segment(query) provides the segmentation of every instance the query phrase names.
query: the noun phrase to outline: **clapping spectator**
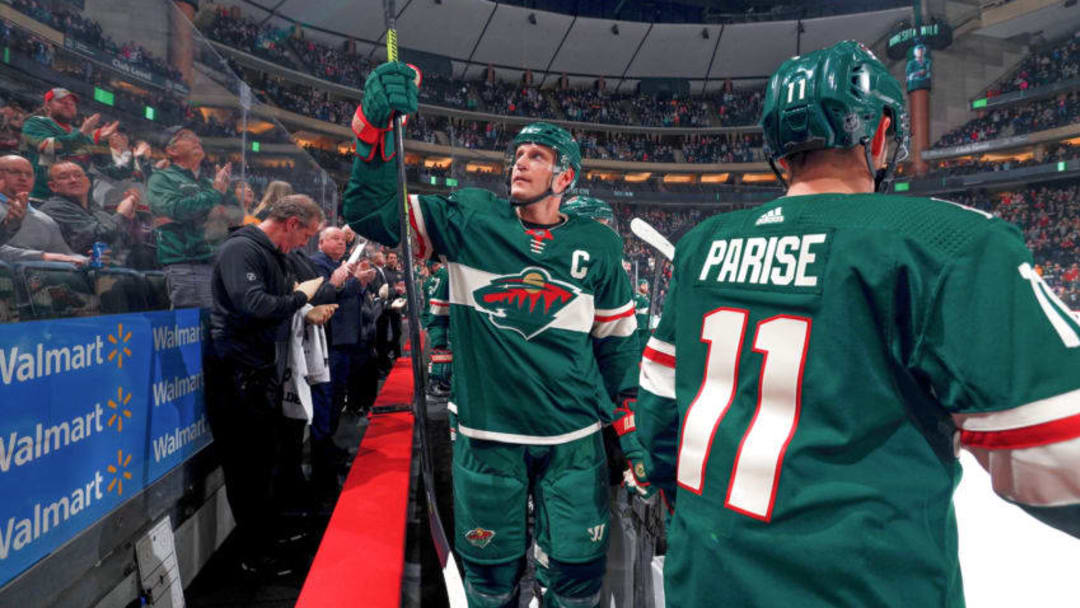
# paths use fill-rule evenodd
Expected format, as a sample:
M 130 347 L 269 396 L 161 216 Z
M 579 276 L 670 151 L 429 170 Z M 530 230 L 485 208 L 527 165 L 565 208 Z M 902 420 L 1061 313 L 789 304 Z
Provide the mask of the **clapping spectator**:
M 29 194 L 32 190 L 35 178 L 33 168 L 27 159 L 17 155 L 8 155 L 0 158 L 0 175 L 3 185 L 0 191 L 9 201 L 14 201 L 21 207 L 25 201 L 24 212 L 17 230 L 8 240 L 6 245 L 0 246 L 0 259 L 7 261 L 57 261 L 83 265 L 86 261 L 86 257 L 75 254 L 68 245 L 56 221 L 36 207 L 34 202 L 29 200 Z M 5 204 L 0 204 L 0 215 L 6 217 L 10 212 Z
M 200 175 L 200 167 L 205 154 L 198 136 L 188 128 L 172 127 L 165 132 L 168 137 L 165 150 L 170 165 L 153 173 L 148 184 L 148 198 L 155 225 L 158 262 L 164 267 L 171 301 L 174 308 L 212 306 L 213 300 L 210 291 L 211 262 L 215 249 L 207 234 L 208 225 L 215 221 L 227 220 L 232 226 L 242 223 L 243 210 L 229 188 L 231 165 L 227 163 L 217 169 L 212 178 Z
M 77 97 L 65 88 L 52 88 L 44 94 L 44 105 L 40 114 L 31 117 L 23 123 L 21 153 L 34 165 L 36 176 L 34 190 L 30 197 L 37 199 L 47 198 L 51 192 L 49 188 L 48 169 L 55 164 L 64 161 L 72 161 L 87 167 L 90 159 L 90 147 L 108 139 L 117 130 L 118 122 L 112 122 L 100 127 L 101 114 L 94 114 L 84 120 L 79 128 L 75 129 L 72 125 L 78 114 Z
M 131 244 L 130 228 L 140 196 L 137 192 L 129 193 L 120 203 L 112 214 L 91 205 L 89 196 L 90 182 L 83 169 L 77 163 L 66 161 L 52 165 L 49 170 L 49 188 L 53 194 L 41 205 L 41 210 L 55 220 L 69 247 L 75 252 L 89 253 L 96 242 L 102 242 L 110 247 L 112 261 L 123 265 L 126 261 Z

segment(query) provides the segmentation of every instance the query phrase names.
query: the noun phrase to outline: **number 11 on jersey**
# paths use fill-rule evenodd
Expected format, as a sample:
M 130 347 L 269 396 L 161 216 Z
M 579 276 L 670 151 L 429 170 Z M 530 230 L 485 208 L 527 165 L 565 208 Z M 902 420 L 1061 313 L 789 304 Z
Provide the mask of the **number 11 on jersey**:
M 756 324 L 753 349 L 764 357 L 758 375 L 758 400 L 754 416 L 737 450 L 725 502 L 726 508 L 768 522 L 771 518 L 784 455 L 798 425 L 801 403 L 801 388 L 812 322 L 809 318 L 778 314 Z M 720 308 L 705 314 L 700 339 L 709 346 L 701 388 L 689 406 L 684 420 L 679 449 L 677 480 L 681 488 L 702 495 L 706 468 L 716 431 L 735 398 L 739 375 L 739 361 L 750 311 L 742 309 Z

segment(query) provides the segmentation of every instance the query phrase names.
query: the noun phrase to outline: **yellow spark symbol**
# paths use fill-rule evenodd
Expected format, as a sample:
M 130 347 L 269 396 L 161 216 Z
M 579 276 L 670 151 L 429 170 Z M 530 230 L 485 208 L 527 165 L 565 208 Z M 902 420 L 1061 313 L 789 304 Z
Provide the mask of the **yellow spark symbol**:
M 117 450 L 117 463 L 115 466 L 111 464 L 107 466 L 108 472 L 117 476 L 113 478 L 107 487 L 107 492 L 112 492 L 115 486 L 117 490 L 118 496 L 122 496 L 123 492 L 123 479 L 131 480 L 132 476 L 130 472 L 122 469 L 126 468 L 132 459 L 132 455 L 128 454 L 125 459 L 122 450 Z
M 125 335 L 122 323 L 118 323 L 117 331 L 115 335 L 111 334 L 108 335 L 108 341 L 116 347 L 109 353 L 107 359 L 111 362 L 114 358 L 117 360 L 118 368 L 122 368 L 124 356 L 132 357 L 132 353 L 127 346 L 128 341 L 132 336 L 130 329 Z
M 125 407 L 132 398 L 132 393 L 124 394 L 122 387 L 118 387 L 116 400 L 110 399 L 107 403 L 108 407 L 114 411 L 107 422 L 107 426 L 112 427 L 115 422 L 117 432 L 121 432 L 123 425 L 123 418 L 132 418 L 132 412 Z

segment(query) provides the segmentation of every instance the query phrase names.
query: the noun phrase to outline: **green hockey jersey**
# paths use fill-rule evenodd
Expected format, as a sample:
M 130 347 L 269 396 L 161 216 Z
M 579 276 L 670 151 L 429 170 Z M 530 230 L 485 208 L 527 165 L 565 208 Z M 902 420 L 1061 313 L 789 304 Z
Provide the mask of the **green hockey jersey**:
M 448 196 L 426 195 L 409 197 L 409 216 L 418 257 L 438 256 L 446 262 L 450 283 L 450 326 L 454 340 L 452 393 L 459 418 L 459 432 L 473 438 L 525 444 L 560 444 L 593 434 L 611 418 L 617 393 L 634 388 L 637 362 L 634 309 L 629 281 L 621 267 L 622 239 L 610 229 L 590 219 L 572 216 L 557 226 L 531 229 L 523 225 L 510 204 L 485 190 L 463 188 Z M 378 242 L 394 246 L 398 242 L 397 188 L 394 164 L 357 160 L 344 199 L 344 216 L 355 231 Z
M 88 165 L 97 142 L 73 126 L 60 124 L 48 116 L 38 115 L 29 118 L 25 121 L 21 132 L 20 153 L 30 161 L 35 171 L 35 181 L 31 197 L 39 199 L 47 198 L 52 194 L 48 184 L 48 170 L 54 164 L 65 161 L 75 162 L 84 168 Z
M 427 293 L 428 303 L 427 310 L 428 322 L 427 327 L 432 348 L 450 349 L 449 326 L 449 314 L 450 310 L 449 295 L 449 278 L 447 268 L 445 264 L 429 277 Z
M 678 242 L 673 277 L 662 318 L 643 355 L 636 418 L 638 434 L 650 456 L 650 478 L 675 497 L 664 575 L 668 606 L 963 607 L 952 496 L 961 473 L 956 450 L 963 444 L 989 469 L 997 492 L 1022 505 L 1052 508 L 1080 504 L 1080 330 L 1074 317 L 1037 276 L 1018 229 L 986 213 L 944 201 L 880 195 L 817 195 L 782 198 L 755 209 L 714 216 Z
M 637 321 L 637 337 L 639 344 L 639 349 L 644 349 L 650 334 L 650 329 L 649 325 L 650 317 L 650 301 L 648 297 L 640 293 L 634 293 L 635 314 Z

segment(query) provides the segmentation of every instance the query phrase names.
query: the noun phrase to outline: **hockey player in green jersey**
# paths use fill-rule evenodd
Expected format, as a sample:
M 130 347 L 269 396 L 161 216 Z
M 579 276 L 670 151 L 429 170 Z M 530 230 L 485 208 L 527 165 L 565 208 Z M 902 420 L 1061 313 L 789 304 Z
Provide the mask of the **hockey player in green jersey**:
M 550 577 L 545 606 L 598 606 L 608 538 L 607 467 L 599 429 L 617 416 L 615 407 L 636 390 L 635 319 L 629 281 L 619 267 L 621 241 L 616 233 L 590 220 L 558 213 L 561 195 L 573 186 L 580 168 L 580 149 L 568 132 L 551 124 L 532 123 L 517 133 L 508 162 L 509 201 L 481 189 L 462 189 L 447 195 L 409 196 L 408 216 L 421 258 L 436 256 L 446 261 L 450 282 L 449 312 L 454 344 L 452 392 L 458 412 L 458 437 L 454 446 L 455 547 L 464 563 L 466 590 L 470 607 L 515 606 L 526 549 L 527 498 L 531 492 L 536 508 L 535 536 Z M 416 72 L 401 62 L 377 66 L 366 82 L 362 102 L 352 122 L 357 136 L 357 156 L 344 198 L 344 216 L 356 232 L 384 244 L 397 244 L 399 196 L 390 123 L 394 112 L 413 113 L 417 106 Z M 632 433 L 622 445 L 630 460 L 643 458 Z
M 649 283 L 647 279 L 640 279 L 634 297 L 636 318 L 638 322 L 638 327 L 637 332 L 640 348 L 643 351 L 650 335 L 650 300 L 648 295 Z
M 431 350 L 430 381 L 437 392 L 444 395 L 449 393 L 453 358 L 450 334 L 449 276 L 446 266 L 436 261 L 437 269 L 433 271 L 429 279 L 428 292 L 428 333 Z M 450 411 L 450 425 L 452 436 L 456 431 L 456 407 Z
M 790 185 L 785 196 L 758 208 L 713 216 L 678 241 L 671 284 L 661 320 L 643 355 L 636 418 L 639 438 L 650 455 L 650 480 L 676 496 L 663 573 L 668 606 L 963 607 L 952 496 L 961 472 L 956 450 L 965 446 L 988 470 L 999 495 L 1076 536 L 1080 529 L 1080 326 L 1032 269 L 1034 263 L 1017 228 L 980 211 L 939 200 L 875 194 L 902 152 L 908 135 L 902 88 L 864 45 L 849 41 L 784 62 L 768 83 L 761 122 L 770 159 L 787 169 Z
M 569 215 L 577 215 L 589 218 L 616 230 L 616 222 L 614 212 L 607 203 L 594 197 L 575 195 L 563 203 L 559 210 Z M 636 338 L 639 344 L 638 348 L 639 352 L 644 349 L 649 331 L 648 323 L 649 317 L 649 300 L 647 295 L 648 283 L 643 280 L 638 283 L 638 288 L 633 297 L 637 323 Z

